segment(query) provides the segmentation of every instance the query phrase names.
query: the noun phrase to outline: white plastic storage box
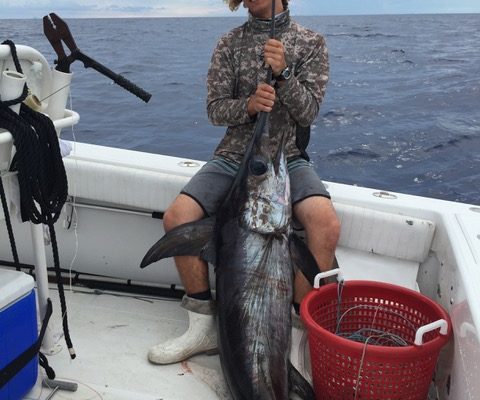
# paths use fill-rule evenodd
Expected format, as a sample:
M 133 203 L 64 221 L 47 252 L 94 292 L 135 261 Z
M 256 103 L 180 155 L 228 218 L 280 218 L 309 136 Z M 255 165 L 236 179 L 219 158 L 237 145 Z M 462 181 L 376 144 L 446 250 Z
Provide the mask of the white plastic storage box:
M 0 269 L 0 371 L 32 345 L 37 339 L 36 301 L 34 289 L 34 281 L 32 277 L 22 272 Z M 17 400 L 22 398 L 35 384 L 38 372 L 38 358 L 36 355 L 31 361 L 0 389 L 0 400 Z

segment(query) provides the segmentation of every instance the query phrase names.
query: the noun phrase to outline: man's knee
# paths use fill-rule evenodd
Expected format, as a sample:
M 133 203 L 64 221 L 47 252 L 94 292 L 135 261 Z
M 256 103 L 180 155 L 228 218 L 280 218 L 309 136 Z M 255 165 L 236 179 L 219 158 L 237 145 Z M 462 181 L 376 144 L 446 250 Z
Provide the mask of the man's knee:
M 180 225 L 198 220 L 204 217 L 204 212 L 197 202 L 188 196 L 180 194 L 165 212 L 163 218 L 164 230 L 167 232 Z
M 328 238 L 328 244 L 333 248 L 335 248 L 338 242 L 340 236 L 341 226 L 340 221 L 335 213 L 330 213 L 324 218 L 323 223 L 323 229 L 326 234 L 325 236 Z
M 163 223 L 165 232 L 169 231 L 175 227 L 181 224 L 179 221 L 178 213 L 175 212 L 175 209 L 170 206 L 165 212 L 163 218 Z
M 335 247 L 340 236 L 341 225 L 332 203 L 329 199 L 320 197 L 307 199 L 301 210 L 303 217 L 301 221 L 305 229 L 307 236 L 314 237 L 321 237 L 323 242 L 333 248 Z
M 329 244 L 331 247 L 335 247 L 337 243 L 340 236 L 340 222 L 335 214 L 330 213 L 326 213 L 322 215 L 318 215 L 313 219 L 311 221 L 306 228 L 306 234 L 315 237 L 320 236 L 325 244 Z

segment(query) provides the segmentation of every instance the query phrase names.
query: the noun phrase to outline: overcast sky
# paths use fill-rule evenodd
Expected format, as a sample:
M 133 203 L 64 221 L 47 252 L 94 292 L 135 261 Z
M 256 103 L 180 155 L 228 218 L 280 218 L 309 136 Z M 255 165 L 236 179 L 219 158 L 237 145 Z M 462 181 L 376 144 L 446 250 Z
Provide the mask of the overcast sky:
M 60 0 L 0 0 L 0 18 L 40 18 L 44 15 L 53 11 L 63 17 L 166 17 L 189 16 L 211 16 L 244 15 L 245 10 L 241 9 L 235 13 L 231 13 L 223 0 Z M 294 15 L 335 15 L 368 14 L 430 13 L 480 13 L 480 0 L 334 0 L 290 0 L 290 7 Z

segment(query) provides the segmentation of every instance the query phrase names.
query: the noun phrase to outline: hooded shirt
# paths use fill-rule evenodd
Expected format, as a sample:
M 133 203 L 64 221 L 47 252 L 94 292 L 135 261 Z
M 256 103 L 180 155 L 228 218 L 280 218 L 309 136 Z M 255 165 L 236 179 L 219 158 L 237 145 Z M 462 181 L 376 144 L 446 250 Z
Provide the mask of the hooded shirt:
M 270 38 L 270 20 L 257 19 L 250 14 L 246 23 L 230 31 L 219 40 L 213 53 L 207 77 L 207 111 L 210 121 L 215 125 L 228 126 L 226 133 L 215 151 L 215 156 L 220 156 L 237 163 L 241 162 L 244 153 L 253 133 L 256 117 L 250 117 L 247 111 L 248 98 L 254 94 L 258 85 L 267 80 L 267 71 L 263 57 L 265 43 Z M 270 115 L 270 138 L 273 158 L 284 134 L 286 137 L 286 159 L 299 158 L 302 154 L 296 143 L 297 127 L 309 127 L 316 118 L 325 93 L 329 69 L 327 48 L 324 38 L 319 34 L 300 25 L 290 18 L 289 11 L 276 15 L 276 39 L 284 44 L 286 62 L 292 72 L 292 77 L 280 87 L 276 87 L 276 100 Z

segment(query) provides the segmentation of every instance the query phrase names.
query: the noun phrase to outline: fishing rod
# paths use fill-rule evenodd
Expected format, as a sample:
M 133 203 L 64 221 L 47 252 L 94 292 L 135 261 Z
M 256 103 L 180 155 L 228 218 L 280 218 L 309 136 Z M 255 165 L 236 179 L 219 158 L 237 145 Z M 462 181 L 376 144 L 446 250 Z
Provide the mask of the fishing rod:
M 270 34 L 270 39 L 274 39 L 275 38 L 276 28 L 275 13 L 276 5 L 276 0 L 272 0 L 271 5 L 271 11 Z M 269 64 L 269 68 L 267 74 L 266 83 L 272 86 L 274 80 L 273 75 L 273 70 L 271 66 Z M 264 111 L 261 111 L 258 116 L 258 120 L 260 121 L 264 119 L 267 119 L 268 113 Z M 260 125 L 262 124 L 261 122 Z
M 276 4 L 276 0 L 272 0 L 271 9 L 271 13 L 270 34 L 270 39 L 274 39 L 275 37 L 276 29 L 275 12 Z M 269 66 L 269 69 L 267 75 L 267 83 L 272 86 L 273 76 L 273 71 L 271 66 Z
M 256 124 L 254 130 L 252 139 L 245 154 L 250 154 L 254 146 L 258 144 L 263 133 L 269 130 L 269 113 L 265 111 L 261 111 L 258 115 Z M 250 167 L 256 174 L 260 175 L 266 171 L 267 167 L 267 161 L 262 157 L 253 156 Z M 270 39 L 274 39 L 276 31 L 275 11 L 276 9 L 276 0 L 272 0 L 271 7 L 270 37 Z M 270 64 L 268 69 L 266 83 L 272 86 L 274 81 L 272 68 Z

